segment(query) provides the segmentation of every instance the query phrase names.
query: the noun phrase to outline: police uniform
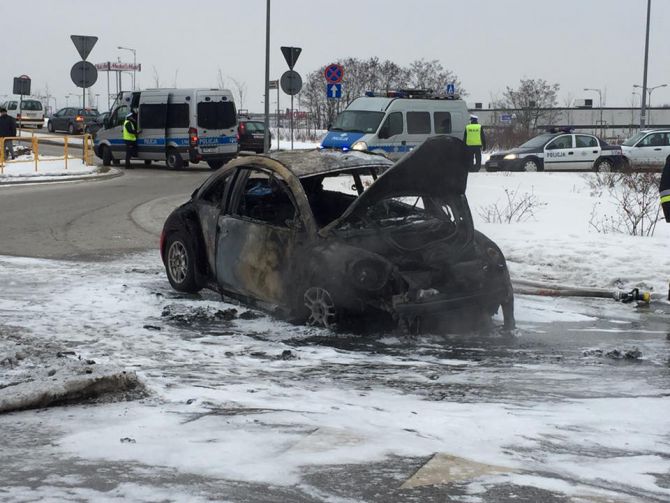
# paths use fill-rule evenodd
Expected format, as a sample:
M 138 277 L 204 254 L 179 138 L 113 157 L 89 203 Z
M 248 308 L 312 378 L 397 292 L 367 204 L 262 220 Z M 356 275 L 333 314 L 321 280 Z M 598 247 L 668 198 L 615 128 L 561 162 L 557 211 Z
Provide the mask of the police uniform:
M 471 118 L 471 123 L 466 126 L 465 129 L 463 141 L 465 142 L 468 152 L 468 157 L 470 165 L 469 168 L 470 171 L 479 171 L 481 168 L 481 156 L 482 150 L 486 148 L 486 142 L 484 133 L 481 124 L 477 123 L 478 119 L 473 115 Z
M 670 222 L 670 155 L 666 161 L 663 171 L 659 188 L 661 206 L 662 206 L 666 222 Z
M 125 164 L 126 169 L 131 169 L 130 161 L 132 157 L 137 157 L 138 154 L 137 149 L 137 133 L 138 135 L 136 119 L 134 114 L 129 114 L 123 124 L 123 138 L 126 147 Z

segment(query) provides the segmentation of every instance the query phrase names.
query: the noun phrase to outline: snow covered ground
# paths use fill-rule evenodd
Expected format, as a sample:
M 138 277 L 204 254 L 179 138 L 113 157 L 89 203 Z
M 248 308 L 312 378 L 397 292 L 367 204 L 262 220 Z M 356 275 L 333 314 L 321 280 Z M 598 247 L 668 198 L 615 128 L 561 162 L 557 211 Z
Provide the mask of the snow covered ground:
M 559 299 L 517 296 L 518 335 L 512 340 L 429 333 L 411 341 L 390 333 L 364 338 L 287 324 L 243 307 L 222 302 L 216 295 L 184 296 L 171 291 L 156 250 L 92 264 L 0 256 L 0 395 L 12 393 L 10 383 L 45 364 L 42 355 L 71 351 L 83 359 L 136 372 L 151 394 L 142 400 L 74 406 L 0 416 L 0 428 L 7 433 L 8 448 L 0 450 L 0 498 L 9 501 L 121 500 L 128 501 L 200 501 L 227 497 L 217 491 L 216 480 L 258 485 L 280 492 L 294 489 L 311 501 L 361 501 L 319 489 L 309 474 L 337 466 L 365 472 L 390 460 L 421 459 L 414 468 L 385 475 L 385 485 L 408 488 L 452 483 L 456 502 L 496 501 L 491 488 L 508 485 L 536 488 L 575 501 L 670 501 L 670 419 L 667 326 L 667 289 L 670 276 L 670 225 L 660 222 L 652 238 L 598 233 L 590 226 L 593 216 L 616 213 L 614 200 L 589 188 L 594 174 L 558 173 L 477 173 L 470 176 L 467 194 L 477 227 L 501 245 L 514 277 L 585 286 L 652 289 L 657 295 L 649 309 L 599 299 Z M 523 222 L 487 223 L 481 214 L 490 204 L 504 205 L 506 190 L 535 194 L 534 216 Z M 603 356 L 636 346 L 643 356 L 628 360 Z M 92 470 L 98 475 L 95 484 L 84 474 Z M 352 485 L 344 478 L 333 484 Z
M 9 183 L 33 179 L 41 181 L 58 181 L 68 177 L 88 175 L 92 175 L 98 172 L 98 166 L 94 165 L 90 166 L 86 165 L 81 159 L 69 158 L 66 166 L 65 160 L 54 156 L 41 156 L 36 168 L 32 155 L 16 157 L 23 162 L 7 162 L 0 174 L 0 183 Z

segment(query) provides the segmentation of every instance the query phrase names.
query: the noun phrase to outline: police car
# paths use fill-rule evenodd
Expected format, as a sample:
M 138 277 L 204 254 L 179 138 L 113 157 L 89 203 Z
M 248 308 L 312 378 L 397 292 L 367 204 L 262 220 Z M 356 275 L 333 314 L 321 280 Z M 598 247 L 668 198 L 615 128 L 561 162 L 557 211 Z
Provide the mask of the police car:
M 620 168 L 624 165 L 624 159 L 621 147 L 608 144 L 603 140 L 594 135 L 583 133 L 574 133 L 570 130 L 540 134 L 518 147 L 510 150 L 494 153 L 485 164 L 486 171 L 532 171 L 555 170 L 591 170 L 605 172 Z

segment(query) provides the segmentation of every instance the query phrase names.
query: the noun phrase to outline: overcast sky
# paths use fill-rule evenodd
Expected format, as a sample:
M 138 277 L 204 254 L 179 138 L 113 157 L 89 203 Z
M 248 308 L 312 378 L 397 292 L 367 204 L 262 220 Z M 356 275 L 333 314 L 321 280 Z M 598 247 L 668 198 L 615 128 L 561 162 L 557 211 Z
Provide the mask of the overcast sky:
M 569 98 L 593 98 L 597 106 L 597 93 L 582 91 L 585 87 L 602 89 L 608 106 L 630 106 L 634 84 L 642 84 L 646 0 L 411 0 L 272 0 L 271 21 L 271 78 L 278 78 L 287 68 L 279 47 L 287 44 L 304 48 L 295 70 L 304 75 L 339 58 L 375 56 L 405 65 L 416 59 L 437 60 L 458 75 L 469 93 L 468 102 L 482 101 L 485 106 L 508 86 L 516 86 L 522 77 L 541 78 L 560 84 L 560 106 Z M 44 90 L 46 83 L 62 108 L 67 93 L 81 93 L 70 81 L 70 68 L 80 58 L 69 38 L 71 34 L 96 35 L 100 38 L 88 59 L 93 63 L 121 60 L 132 63 L 132 52 L 117 50 L 118 45 L 135 48 L 143 68 L 137 79 L 141 88 L 154 86 L 154 68 L 164 86 L 195 87 L 216 87 L 219 68 L 230 88 L 234 78 L 248 86 L 244 107 L 252 111 L 262 111 L 265 46 L 265 0 L 130 0 L 31 0 L 29 5 L 0 0 L 4 47 L 0 53 L 0 66 L 5 82 L 0 85 L 0 95 L 12 93 L 12 77 L 24 74 L 31 76 L 33 93 Z M 670 82 L 670 0 L 652 0 L 652 13 L 648 83 L 652 86 Z M 106 109 L 107 76 L 101 72 L 93 94 L 100 94 L 100 109 Z M 670 103 L 670 86 L 653 91 L 652 104 Z M 288 104 L 288 96 L 282 95 L 282 107 Z

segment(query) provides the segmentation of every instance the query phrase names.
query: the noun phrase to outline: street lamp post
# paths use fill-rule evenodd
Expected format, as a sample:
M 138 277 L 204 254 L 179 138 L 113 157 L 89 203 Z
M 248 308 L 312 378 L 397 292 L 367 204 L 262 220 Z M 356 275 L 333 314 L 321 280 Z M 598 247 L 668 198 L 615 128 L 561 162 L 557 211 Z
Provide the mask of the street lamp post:
M 640 123 L 640 129 L 645 128 L 646 116 L 646 101 L 647 79 L 648 62 L 649 42 L 650 22 L 651 0 L 648 0 L 647 5 L 646 27 L 645 46 L 643 74 L 643 90 L 641 98 Z
M 137 49 L 119 46 L 118 45 L 117 49 L 122 50 L 127 50 L 132 52 L 133 54 L 133 90 L 136 90 L 136 50 Z
M 602 96 L 602 92 L 600 89 L 592 88 L 584 88 L 584 91 L 590 91 L 597 92 L 599 97 L 600 118 L 600 123 L 601 129 L 603 126 L 603 109 Z
M 655 86 L 648 86 L 646 89 L 647 95 L 648 93 L 647 107 L 645 107 L 649 109 L 649 118 L 648 123 L 650 124 L 652 123 L 651 118 L 651 98 L 652 92 L 656 89 L 669 86 L 666 82 L 666 84 L 663 84 Z M 643 86 L 637 85 L 633 85 L 634 88 L 640 88 L 644 90 Z

